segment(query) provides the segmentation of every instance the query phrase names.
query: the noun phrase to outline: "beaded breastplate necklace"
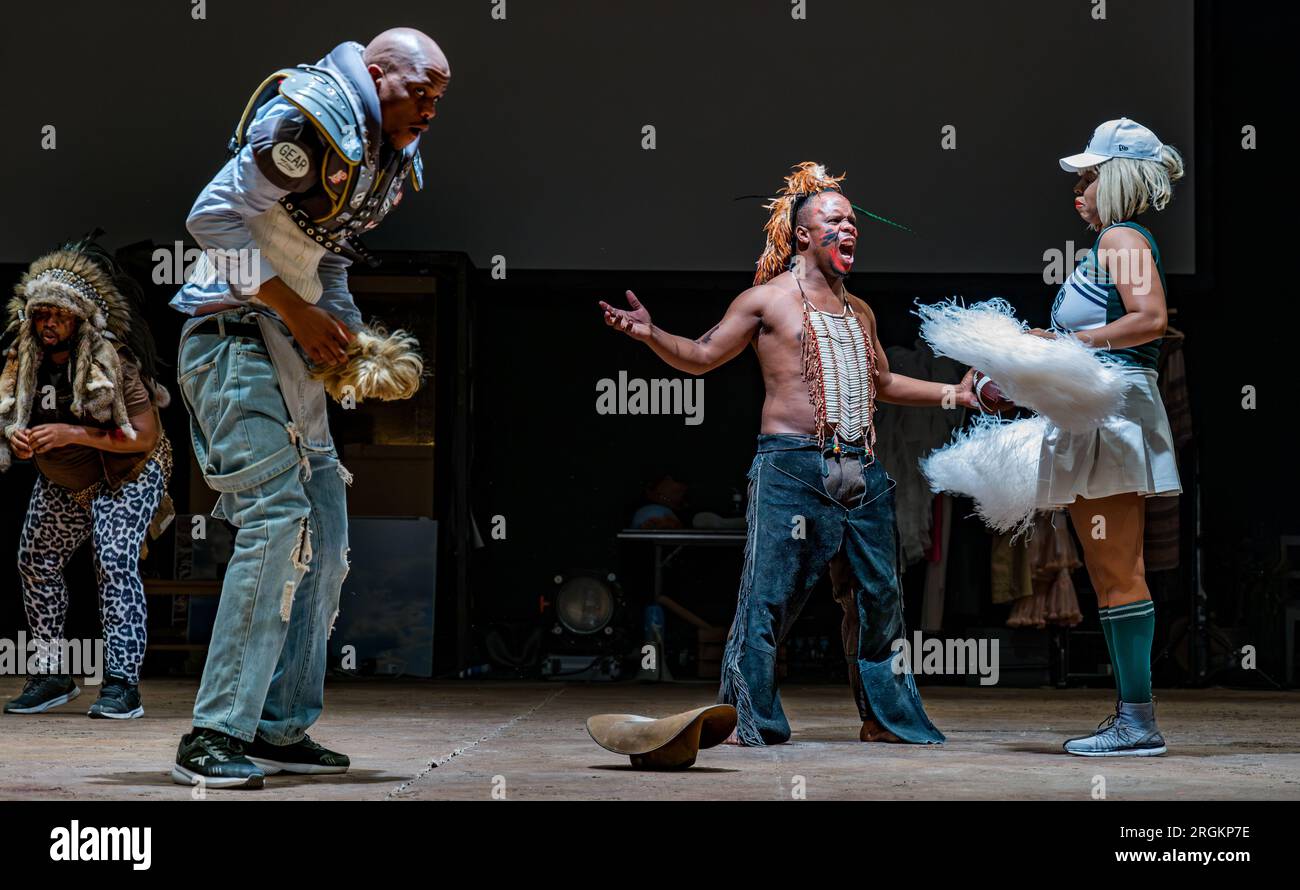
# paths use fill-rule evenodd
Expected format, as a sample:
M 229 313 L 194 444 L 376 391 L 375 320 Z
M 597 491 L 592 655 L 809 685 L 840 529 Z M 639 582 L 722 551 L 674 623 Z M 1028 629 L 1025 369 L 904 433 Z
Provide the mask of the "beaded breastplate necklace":
M 829 433 L 838 452 L 840 443 L 862 443 L 870 450 L 875 444 L 875 431 L 872 422 L 875 391 L 874 353 L 864 327 L 845 297 L 842 313 L 834 314 L 820 311 L 811 306 L 799 283 L 803 305 L 803 376 L 808 385 L 810 400 L 815 413 L 819 446 L 824 444 Z

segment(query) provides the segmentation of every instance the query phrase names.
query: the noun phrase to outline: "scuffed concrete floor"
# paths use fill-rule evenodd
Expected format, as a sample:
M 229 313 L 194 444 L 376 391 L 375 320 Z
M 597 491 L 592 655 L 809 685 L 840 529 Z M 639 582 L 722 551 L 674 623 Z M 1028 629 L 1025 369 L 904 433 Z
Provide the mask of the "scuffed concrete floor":
M 535 800 L 558 799 L 789 799 L 799 789 L 810 799 L 1090 799 L 1101 776 L 1109 799 L 1300 799 L 1300 694 L 1215 690 L 1158 692 L 1160 722 L 1171 752 L 1160 758 L 1076 759 L 1060 752 L 1061 739 L 1089 731 L 1108 713 L 1113 700 L 1109 691 L 1001 690 L 930 687 L 923 690 L 930 715 L 950 740 L 940 748 L 858 743 L 856 714 L 846 686 L 789 686 L 781 691 L 795 733 L 791 743 L 762 750 L 722 746 L 701 752 L 694 769 L 679 773 L 640 772 L 590 741 L 584 718 L 603 711 L 661 716 L 712 702 L 715 687 L 709 684 L 655 685 L 373 682 L 331 682 L 324 716 L 312 737 L 352 756 L 354 767 L 348 775 L 316 778 L 272 776 L 262 791 L 208 791 L 207 799 L 492 799 Z M 193 681 L 155 680 L 142 685 L 146 717 L 131 721 L 92 721 L 84 715 L 97 690 L 84 687 L 80 699 L 36 717 L 0 715 L 0 799 L 186 799 L 192 790 L 169 781 L 169 769 L 179 736 L 186 731 L 196 685 Z M 19 693 L 21 678 L 0 678 L 0 701 Z

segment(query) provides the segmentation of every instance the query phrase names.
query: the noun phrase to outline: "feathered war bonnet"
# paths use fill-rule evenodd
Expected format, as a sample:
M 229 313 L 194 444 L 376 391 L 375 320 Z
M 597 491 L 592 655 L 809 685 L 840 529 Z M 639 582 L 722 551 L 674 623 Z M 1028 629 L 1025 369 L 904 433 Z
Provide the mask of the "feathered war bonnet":
M 22 277 L 8 305 L 6 335 L 15 337 L 5 354 L 3 370 L 0 374 L 0 471 L 8 468 L 12 460 L 7 437 L 29 424 L 42 352 L 30 319 L 35 308 L 48 307 L 71 313 L 79 319 L 74 337 L 74 368 L 71 413 L 103 423 L 111 422 L 129 439 L 137 438 L 124 405 L 123 378 L 117 345 L 124 342 L 132 321 L 128 299 L 117 287 L 109 270 L 97 259 L 81 249 L 64 248 L 37 259 Z
M 785 271 L 789 266 L 794 250 L 793 234 L 798 207 L 811 196 L 827 190 L 841 191 L 839 184 L 846 176 L 829 176 L 823 165 L 808 160 L 795 166 L 793 173 L 785 178 L 785 187 L 764 207 L 770 211 L 770 216 L 764 227 L 767 241 L 758 261 L 754 284 L 763 284 Z

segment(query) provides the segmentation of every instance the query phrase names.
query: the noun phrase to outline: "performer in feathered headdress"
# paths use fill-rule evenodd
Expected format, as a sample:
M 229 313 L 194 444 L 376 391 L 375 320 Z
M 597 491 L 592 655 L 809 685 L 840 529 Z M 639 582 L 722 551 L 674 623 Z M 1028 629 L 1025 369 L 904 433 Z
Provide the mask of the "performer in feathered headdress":
M 844 176 L 831 176 L 819 163 L 799 164 L 767 207 L 766 239 L 753 286 L 734 300 L 719 324 L 694 341 L 669 334 L 652 324 L 648 310 L 628 291 L 629 310 L 601 302 L 605 323 L 646 344 L 671 366 L 696 375 L 713 369 L 754 345 L 767 389 L 756 456 L 749 472 L 748 540 L 737 608 L 724 656 L 720 701 L 736 705 L 739 721 L 733 741 L 746 746 L 788 741 L 791 732 L 777 690 L 776 651 L 817 579 L 827 572 L 844 613 L 843 638 L 849 676 L 862 721 L 861 740 L 936 743 L 945 739 L 926 714 L 906 661 L 894 657 L 892 644 L 904 636 L 896 566 L 892 481 L 875 457 L 872 413 L 876 400 L 912 405 L 974 406 L 969 379 L 957 387 L 891 374 L 870 308 L 845 289 L 858 246 L 857 212 L 839 188 Z
M 109 273 L 92 255 L 73 249 L 63 249 L 45 255 L 32 264 L 22 278 L 9 303 L 6 333 L 17 336 L 7 353 L 4 371 L 0 375 L 0 424 L 7 435 L 27 427 L 30 418 L 38 368 L 43 358 L 45 345 L 60 346 L 60 354 L 75 354 L 75 377 L 71 382 L 71 413 L 102 424 L 110 423 L 127 438 L 136 438 L 124 404 L 121 367 L 117 349 L 129 328 L 130 308 Z M 47 344 L 44 338 L 55 336 L 51 326 L 44 326 L 40 336 L 35 329 L 34 314 L 44 319 L 61 316 L 76 329 L 70 340 Z M 10 448 L 0 439 L 0 470 L 9 468 Z
M 165 491 L 171 468 L 171 451 L 156 411 L 168 403 L 167 391 L 155 382 L 155 350 L 147 325 L 140 316 L 133 283 L 119 272 L 108 256 L 86 240 L 40 257 L 22 277 L 8 306 L 7 347 L 0 379 L 0 470 L 8 469 L 14 457 L 33 460 L 38 471 L 18 549 L 18 565 L 30 629 L 39 650 L 23 692 L 4 706 L 7 713 L 36 714 L 76 698 L 80 691 L 63 662 L 62 632 L 69 599 L 62 571 L 73 554 L 89 537 L 94 551 L 107 652 L 106 676 L 90 716 L 122 719 L 140 716 L 139 671 L 145 650 L 146 602 L 138 566 L 147 533 L 159 534 L 173 515 Z

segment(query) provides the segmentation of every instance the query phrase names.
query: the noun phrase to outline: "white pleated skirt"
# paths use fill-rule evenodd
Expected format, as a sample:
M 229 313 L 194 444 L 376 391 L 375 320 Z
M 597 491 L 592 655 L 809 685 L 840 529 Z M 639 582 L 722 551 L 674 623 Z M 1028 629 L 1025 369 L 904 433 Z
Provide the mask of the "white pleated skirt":
M 1157 385 L 1157 372 L 1151 369 L 1126 367 L 1123 372 L 1132 380 L 1122 411 L 1112 416 L 1099 428 L 1086 433 L 1072 433 L 1048 423 L 1040 454 L 1038 476 L 1037 507 L 1045 510 L 1066 505 L 1080 498 L 1093 499 L 1134 492 L 1147 496 L 1173 496 L 1182 491 L 1168 418 Z

